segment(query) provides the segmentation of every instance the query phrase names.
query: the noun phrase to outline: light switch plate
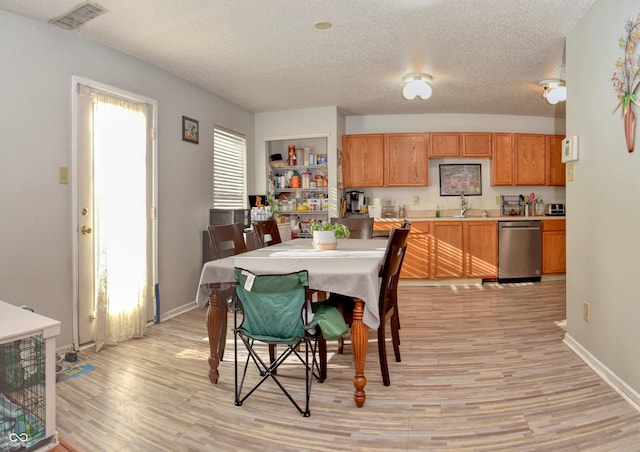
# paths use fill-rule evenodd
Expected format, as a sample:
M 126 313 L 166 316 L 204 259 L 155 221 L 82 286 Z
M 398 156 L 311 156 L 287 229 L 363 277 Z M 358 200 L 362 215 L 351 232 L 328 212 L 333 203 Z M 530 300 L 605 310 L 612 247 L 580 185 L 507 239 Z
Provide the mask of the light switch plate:
M 66 167 L 59 167 L 59 184 L 63 184 L 64 185 L 68 184 L 68 168 Z

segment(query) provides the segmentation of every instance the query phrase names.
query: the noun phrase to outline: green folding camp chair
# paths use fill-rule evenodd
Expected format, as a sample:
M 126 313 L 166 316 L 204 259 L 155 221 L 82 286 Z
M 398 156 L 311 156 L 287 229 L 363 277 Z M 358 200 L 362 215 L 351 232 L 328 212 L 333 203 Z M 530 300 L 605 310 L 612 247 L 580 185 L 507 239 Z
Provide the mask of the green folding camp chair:
M 234 271 L 237 284 L 237 294 L 240 305 L 234 311 L 235 393 L 235 404 L 240 407 L 248 397 L 269 378 L 273 380 L 304 417 L 310 416 L 309 402 L 314 370 L 316 366 L 316 351 L 317 337 L 315 325 L 308 321 L 311 315 L 308 306 L 308 272 L 304 271 L 282 275 L 257 275 L 237 267 Z M 306 386 L 304 408 L 297 402 L 283 384 L 284 376 L 276 374 L 276 370 L 290 356 L 297 358 L 304 365 Z M 281 352 L 272 363 L 260 357 L 254 346 L 255 341 L 271 345 L 281 345 Z M 257 383 L 243 395 L 243 388 L 250 362 L 255 363 L 261 376 Z M 238 340 L 242 341 L 248 353 L 240 376 Z M 238 327 L 238 318 L 241 314 L 242 322 Z

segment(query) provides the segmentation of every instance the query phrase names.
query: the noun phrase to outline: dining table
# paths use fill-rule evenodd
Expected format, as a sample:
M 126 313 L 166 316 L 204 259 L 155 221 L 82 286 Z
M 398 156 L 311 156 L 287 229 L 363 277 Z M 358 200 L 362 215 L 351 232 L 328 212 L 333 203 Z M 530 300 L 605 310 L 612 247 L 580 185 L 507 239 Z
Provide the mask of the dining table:
M 309 277 L 309 288 L 316 291 L 339 294 L 354 298 L 355 304 L 351 329 L 351 336 L 355 374 L 353 381 L 354 387 L 354 400 L 357 407 L 363 407 L 366 397 L 365 393 L 366 379 L 364 372 L 368 343 L 368 328 L 377 329 L 380 322 L 378 303 L 380 285 L 379 271 L 384 259 L 387 241 L 378 239 L 339 239 L 335 250 L 316 250 L 312 245 L 312 239 L 296 239 L 278 244 L 204 263 L 197 291 L 196 302 L 200 308 L 207 308 L 207 326 L 210 348 L 210 356 L 208 360 L 210 382 L 217 384 L 219 377 L 218 367 L 224 351 L 227 326 L 227 304 L 231 291 L 235 290 L 234 268 L 242 268 L 259 275 L 291 273 L 307 269 Z

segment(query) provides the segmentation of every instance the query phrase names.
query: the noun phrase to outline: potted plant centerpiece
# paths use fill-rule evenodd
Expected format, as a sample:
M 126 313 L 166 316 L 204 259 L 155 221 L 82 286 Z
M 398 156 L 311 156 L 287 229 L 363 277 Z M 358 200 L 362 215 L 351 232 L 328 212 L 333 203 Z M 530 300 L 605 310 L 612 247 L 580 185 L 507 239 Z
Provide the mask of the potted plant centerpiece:
M 322 223 L 318 223 L 316 222 L 311 225 L 310 229 L 313 235 L 313 241 L 312 243 L 314 248 L 320 250 L 325 250 L 336 249 L 337 245 L 337 239 L 341 239 L 348 238 L 350 234 L 349 230 L 344 224 L 326 222 Z

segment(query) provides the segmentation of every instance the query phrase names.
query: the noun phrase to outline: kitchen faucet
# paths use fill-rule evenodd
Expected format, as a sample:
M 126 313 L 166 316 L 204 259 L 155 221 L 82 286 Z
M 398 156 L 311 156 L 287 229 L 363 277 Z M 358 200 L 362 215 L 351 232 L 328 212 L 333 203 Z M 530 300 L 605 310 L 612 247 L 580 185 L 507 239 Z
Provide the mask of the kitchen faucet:
M 460 217 L 464 217 L 466 212 L 467 208 L 466 200 L 463 192 L 461 192 L 460 195 Z

